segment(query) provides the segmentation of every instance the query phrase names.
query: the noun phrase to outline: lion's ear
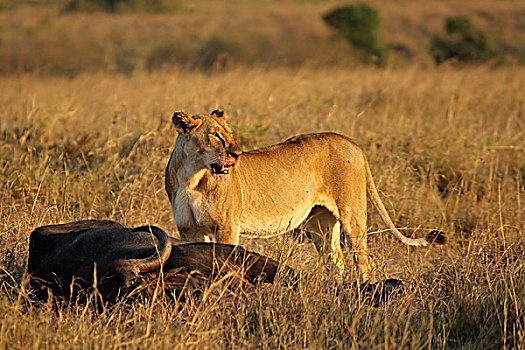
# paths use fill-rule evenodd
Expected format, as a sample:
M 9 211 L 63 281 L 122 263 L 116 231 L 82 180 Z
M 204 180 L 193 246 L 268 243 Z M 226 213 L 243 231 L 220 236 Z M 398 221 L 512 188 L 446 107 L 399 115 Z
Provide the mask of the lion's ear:
M 219 109 L 214 109 L 210 114 L 211 116 L 215 115 L 219 118 L 223 118 L 226 119 L 226 115 L 223 110 Z
M 195 129 L 202 124 L 202 120 L 193 118 L 184 112 L 178 111 L 173 113 L 172 121 L 180 135 L 181 134 L 189 134 Z

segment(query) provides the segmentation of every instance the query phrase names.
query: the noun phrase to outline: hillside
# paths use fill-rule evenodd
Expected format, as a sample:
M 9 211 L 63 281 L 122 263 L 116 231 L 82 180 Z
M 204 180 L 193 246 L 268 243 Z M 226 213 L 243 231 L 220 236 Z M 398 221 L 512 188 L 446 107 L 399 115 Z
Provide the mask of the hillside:
M 337 65 L 354 67 L 360 63 L 352 48 L 322 21 L 322 15 L 331 9 L 347 2 L 335 1 L 167 1 L 169 11 L 162 13 L 123 11 L 114 14 L 102 12 L 64 12 L 67 1 L 39 1 L 14 2 L 4 6 L 0 14 L 0 73 L 31 72 L 73 75 L 85 71 L 129 72 L 139 70 L 153 70 L 168 66 L 178 66 L 208 70 L 243 65 L 294 67 L 306 65 L 319 66 Z M 430 67 L 434 64 L 429 52 L 429 44 L 432 36 L 444 33 L 444 18 L 456 15 L 466 15 L 480 28 L 486 32 L 495 46 L 506 57 L 505 62 L 523 62 L 525 55 L 525 32 L 524 27 L 525 3 L 516 1 L 398 1 L 394 2 L 377 0 L 369 3 L 379 9 L 383 24 L 380 29 L 380 37 L 389 51 L 389 66 L 394 67 L 416 64 Z

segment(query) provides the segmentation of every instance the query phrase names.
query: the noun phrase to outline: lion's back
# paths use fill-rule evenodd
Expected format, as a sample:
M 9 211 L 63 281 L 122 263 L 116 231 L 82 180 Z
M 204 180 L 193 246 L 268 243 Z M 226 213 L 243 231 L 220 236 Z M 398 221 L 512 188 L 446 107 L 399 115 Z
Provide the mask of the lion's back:
M 353 164 L 360 163 L 364 158 L 364 153 L 357 143 L 347 136 L 331 132 L 325 132 L 321 133 L 315 133 L 303 134 L 291 137 L 281 143 L 243 153 L 244 158 L 257 166 L 262 165 L 283 168 L 292 167 L 306 170 L 329 165 L 338 167 L 344 164 Z

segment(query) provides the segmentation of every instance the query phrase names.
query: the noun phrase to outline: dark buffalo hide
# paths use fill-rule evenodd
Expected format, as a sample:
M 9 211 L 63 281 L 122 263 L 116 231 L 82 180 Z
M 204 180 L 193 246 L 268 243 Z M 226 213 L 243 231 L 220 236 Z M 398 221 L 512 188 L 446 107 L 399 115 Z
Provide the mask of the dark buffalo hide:
M 258 282 L 273 282 L 279 267 L 278 262 L 274 260 L 235 246 L 211 243 L 188 243 L 179 241 L 168 236 L 160 228 L 153 226 L 145 226 L 134 228 L 127 228 L 113 221 L 85 220 L 71 223 L 39 227 L 31 233 L 29 247 L 28 272 L 30 278 L 30 284 L 38 300 L 44 300 L 54 296 L 68 300 L 82 296 L 96 290 L 105 302 L 111 302 L 120 297 L 143 296 L 151 296 L 156 287 L 170 295 L 179 296 L 184 291 L 199 293 L 213 281 L 223 277 L 234 278 L 242 285 L 252 285 Z M 292 271 L 287 266 L 282 268 Z

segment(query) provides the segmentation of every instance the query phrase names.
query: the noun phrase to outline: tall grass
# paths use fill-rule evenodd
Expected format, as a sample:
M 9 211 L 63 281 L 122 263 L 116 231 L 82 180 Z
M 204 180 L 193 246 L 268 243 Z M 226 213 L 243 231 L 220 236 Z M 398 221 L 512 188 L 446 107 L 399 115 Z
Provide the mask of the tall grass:
M 27 75 L 1 77 L 0 85 L 0 348 L 279 348 L 525 348 L 525 256 L 523 195 L 525 191 L 525 73 L 522 67 L 455 69 L 445 66 L 435 70 L 413 68 L 400 70 L 352 69 L 237 68 L 213 74 L 174 70 L 126 75 L 81 74 L 73 78 Z M 130 226 L 153 222 L 170 232 L 175 228 L 163 186 L 163 173 L 175 135 L 169 116 L 176 109 L 194 113 L 206 113 L 217 106 L 225 109 L 242 149 L 249 149 L 277 142 L 295 134 L 329 130 L 352 136 L 365 150 L 382 197 L 395 223 L 407 234 L 421 234 L 428 228 L 444 229 L 450 240 L 447 246 L 428 249 L 408 249 L 385 233 L 373 233 L 384 228 L 372 208 L 369 215 L 370 249 L 376 264 L 376 278 L 403 278 L 406 283 L 406 292 L 384 306 L 374 308 L 351 287 L 357 276 L 352 268 L 341 278 L 327 270 L 310 243 L 279 236 L 272 241 L 244 240 L 242 244 L 291 264 L 303 277 L 295 290 L 278 283 L 247 294 L 235 289 L 223 293 L 222 286 L 213 287 L 203 302 L 184 304 L 142 301 L 117 305 L 100 313 L 83 305 L 62 306 L 55 312 L 28 302 L 24 276 L 29 232 L 38 225 L 88 218 L 109 218 Z M 353 266 L 350 255 L 346 265 Z
M 270 67 L 268 66 L 297 67 L 305 65 L 354 67 L 359 65 L 359 55 L 322 20 L 323 15 L 341 5 L 340 1 L 324 1 L 302 2 L 297 0 L 277 1 L 211 1 L 165 0 L 166 7 L 174 10 L 162 13 L 127 11 L 112 14 L 104 12 L 63 12 L 67 0 L 19 0 L 0 10 L 0 74 L 31 72 L 73 76 L 80 73 L 101 71 L 123 73 L 146 70 L 152 71 L 168 67 L 188 67 L 203 70 L 209 70 L 240 65 Z M 494 1 L 403 1 L 403 5 L 385 0 L 375 0 L 369 3 L 380 11 L 382 22 L 377 35 L 388 53 L 388 65 L 395 67 L 411 65 L 434 66 L 430 48 L 431 38 L 444 33 L 443 22 L 447 17 L 462 15 L 468 16 L 475 26 L 488 33 L 498 51 L 502 50 L 509 60 L 523 63 L 525 59 L 525 33 L 522 29 L 523 2 L 510 0 Z

